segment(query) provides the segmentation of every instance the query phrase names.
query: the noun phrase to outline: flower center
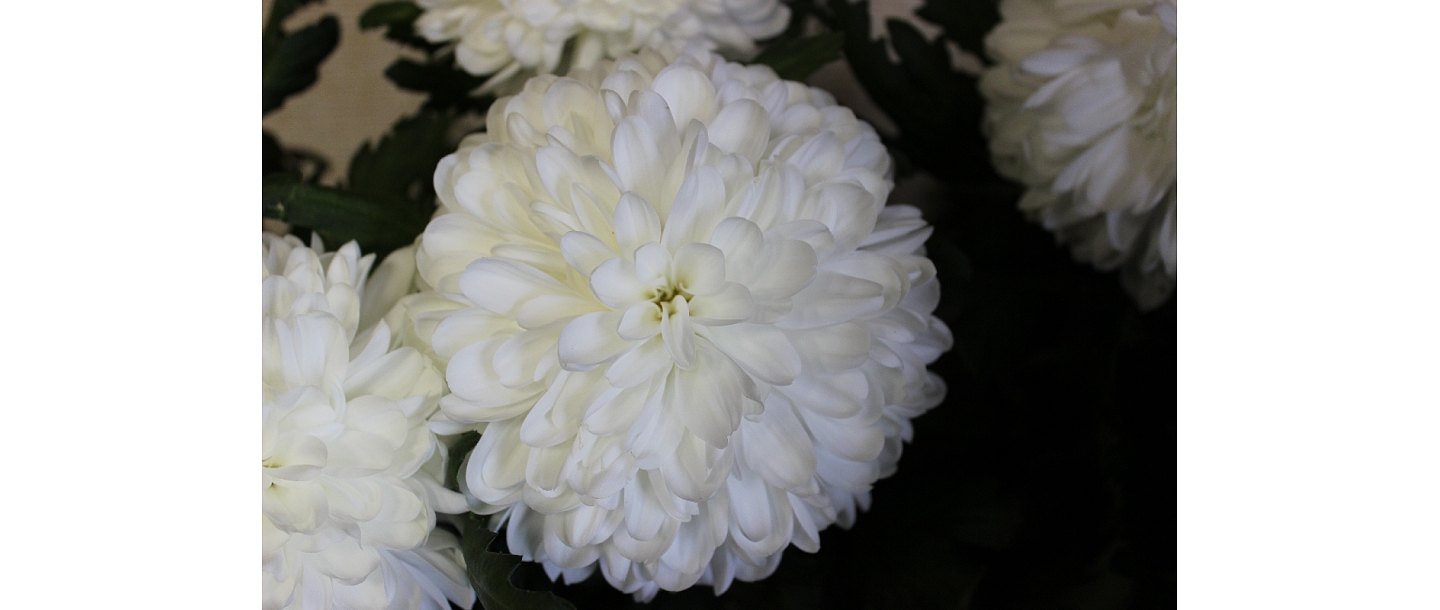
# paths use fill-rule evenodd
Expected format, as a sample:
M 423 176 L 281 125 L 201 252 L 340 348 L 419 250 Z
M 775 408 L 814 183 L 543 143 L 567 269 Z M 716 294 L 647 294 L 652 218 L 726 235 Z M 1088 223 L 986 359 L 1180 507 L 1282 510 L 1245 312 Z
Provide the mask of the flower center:
M 650 301 L 660 306 L 662 312 L 668 313 L 672 307 L 672 303 L 676 297 L 683 297 L 687 302 L 693 300 L 694 296 L 682 286 L 678 286 L 667 282 L 666 285 L 659 287 L 653 289 Z

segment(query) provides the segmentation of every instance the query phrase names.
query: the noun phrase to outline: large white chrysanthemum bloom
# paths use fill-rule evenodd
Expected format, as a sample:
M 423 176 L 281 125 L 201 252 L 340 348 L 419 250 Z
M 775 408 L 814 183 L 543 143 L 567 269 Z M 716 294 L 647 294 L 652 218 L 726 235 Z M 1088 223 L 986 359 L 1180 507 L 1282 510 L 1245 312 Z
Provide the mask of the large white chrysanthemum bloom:
M 378 318 L 411 287 L 414 274 L 413 248 L 393 253 L 367 281 L 374 255 L 361 256 L 354 241 L 332 253 L 324 253 L 319 241 L 307 249 L 298 239 L 265 234 L 262 258 L 263 410 L 262 457 L 263 607 L 305 609 L 353 608 L 448 610 L 450 599 L 469 607 L 474 601 L 456 538 L 435 526 L 435 511 L 465 512 L 465 498 L 442 487 L 444 451 L 426 424 L 444 390 L 443 378 L 431 361 L 411 348 L 393 349 L 389 326 Z
M 925 368 L 952 344 L 949 330 L 933 314 L 940 291 L 922 245 L 931 231 L 913 206 L 883 206 L 892 186 L 889 156 L 874 131 L 823 91 L 779 79 L 768 67 L 734 64 L 693 46 L 672 62 L 651 49 L 566 77 L 536 76 L 517 97 L 500 99 L 490 110 L 487 133 L 470 137 L 438 166 L 435 184 L 444 207 L 423 234 L 417 266 L 430 291 L 406 299 L 417 332 L 444 362 L 451 393 L 442 400 L 436 431 L 485 430 L 464 468 L 463 485 L 479 513 L 503 513 L 510 549 L 572 583 L 599 567 L 610 584 L 641 599 L 702 583 L 723 592 L 734 579 L 756 580 L 771 574 L 787 544 L 815 552 L 820 531 L 836 521 L 847 527 L 869 502 L 872 483 L 894 471 L 913 418 L 942 400 L 945 385 Z
M 683 42 L 700 41 L 734 56 L 748 57 L 756 51 L 755 42 L 780 34 L 789 22 L 790 10 L 778 0 L 417 0 L 427 11 L 416 21 L 417 30 L 432 42 L 457 41 L 456 60 L 466 70 L 477 75 L 494 74 L 484 89 L 505 91 L 535 74 L 554 73 L 560 68 L 587 69 L 603 58 L 611 58 L 668 41 Z
M 998 64 L 983 75 L 979 86 L 989 102 L 986 123 L 997 170 L 1028 187 L 1019 206 L 1070 246 L 1075 257 L 1104 270 L 1122 268 L 1122 279 L 1143 307 L 1157 306 L 1173 293 L 1176 281 L 1177 245 L 1176 0 L 1005 0 L 1001 5 L 1002 23 L 986 38 L 987 48 Z

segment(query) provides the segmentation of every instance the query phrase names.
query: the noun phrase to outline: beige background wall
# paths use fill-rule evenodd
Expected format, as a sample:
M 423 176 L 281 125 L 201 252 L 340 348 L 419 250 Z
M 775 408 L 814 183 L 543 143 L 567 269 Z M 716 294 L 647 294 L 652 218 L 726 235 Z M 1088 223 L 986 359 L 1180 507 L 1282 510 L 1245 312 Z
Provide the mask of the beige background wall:
M 384 39 L 382 30 L 360 31 L 358 24 L 359 15 L 376 0 L 327 0 L 298 11 L 288 23 L 292 29 L 312 22 L 326 14 L 335 14 L 341 25 L 340 41 L 336 51 L 320 66 L 318 82 L 310 89 L 288 99 L 284 106 L 264 119 L 263 124 L 286 146 L 306 148 L 324 156 L 332 163 L 325 180 L 332 183 L 342 176 L 352 154 L 364 142 L 382 136 L 394 121 L 418 108 L 424 96 L 398 89 L 382 76 L 384 69 L 401 54 L 420 56 Z M 826 89 L 883 132 L 894 128 L 866 97 L 843 62 L 835 62 L 823 68 L 810 79 L 810 84 Z M 891 16 L 911 19 L 929 37 L 938 33 L 933 26 L 914 19 L 912 13 L 921 0 L 872 0 L 873 32 L 884 32 L 883 21 Z M 270 0 L 262 0 L 264 9 L 268 13 Z

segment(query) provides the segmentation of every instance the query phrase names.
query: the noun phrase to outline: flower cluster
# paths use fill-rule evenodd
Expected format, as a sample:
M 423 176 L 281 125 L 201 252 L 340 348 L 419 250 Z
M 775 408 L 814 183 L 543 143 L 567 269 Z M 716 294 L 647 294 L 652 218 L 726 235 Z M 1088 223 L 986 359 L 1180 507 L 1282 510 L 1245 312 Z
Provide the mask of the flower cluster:
M 1121 268 L 1123 281 L 1143 307 L 1154 307 L 1174 293 L 1177 260 L 1176 51 L 1176 0 L 1005 0 L 1000 7 L 1004 21 L 987 37 L 987 48 L 998 64 L 981 79 L 981 90 L 989 101 L 986 122 L 997 170 L 1028 187 L 1019 206 L 1055 233 L 1058 240 L 1070 246 L 1075 257 L 1105 270 Z
M 438 433 L 484 430 L 462 471 L 461 487 L 475 510 L 506 524 L 509 548 L 573 583 L 598 568 L 612 585 L 641 599 L 701 583 L 723 592 L 733 580 L 756 580 L 773 572 L 786 545 L 817 551 L 820 531 L 835 522 L 847 527 L 869 503 L 872 483 L 894 471 L 914 417 L 940 402 L 946 388 L 926 367 L 951 345 L 949 330 L 932 313 L 940 297 L 933 264 L 923 254 L 930 230 L 915 207 L 886 205 L 891 161 L 875 132 L 825 92 L 779 79 L 769 67 L 736 65 L 693 45 L 673 59 L 650 48 L 561 77 L 542 74 L 491 107 L 487 132 L 470 137 L 438 166 L 435 183 L 443 207 L 424 232 L 416 259 L 424 291 L 401 301 L 415 339 L 442 364 L 450 390 L 432 424 Z
M 303 608 L 448 609 L 450 599 L 467 607 L 474 602 L 455 537 L 435 527 L 435 511 L 465 512 L 465 498 L 442 487 L 444 451 L 426 425 L 445 387 L 440 373 L 429 360 L 411 348 L 393 349 L 389 325 L 379 318 L 413 285 L 413 252 L 393 253 L 367 282 L 374 255 L 361 256 L 354 241 L 329 254 L 318 241 L 309 248 L 295 238 L 265 234 L 262 255 L 262 528 L 263 608 Z
M 597 61 L 667 42 L 702 41 L 730 54 L 747 57 L 756 51 L 755 41 L 778 35 L 789 21 L 790 10 L 777 0 L 506 0 L 418 0 L 426 10 L 416 23 L 417 30 L 432 42 L 456 41 L 455 58 L 465 70 L 478 75 L 493 74 L 485 89 L 505 91 L 532 75 L 591 68 Z

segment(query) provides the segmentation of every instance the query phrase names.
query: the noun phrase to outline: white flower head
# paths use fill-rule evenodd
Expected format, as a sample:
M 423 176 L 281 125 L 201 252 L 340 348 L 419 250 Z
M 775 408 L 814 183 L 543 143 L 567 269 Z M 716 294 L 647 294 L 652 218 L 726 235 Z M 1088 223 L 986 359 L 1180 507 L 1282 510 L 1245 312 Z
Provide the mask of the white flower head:
M 484 428 L 461 483 L 477 513 L 502 513 L 511 550 L 573 583 L 599 567 L 610 584 L 641 599 L 702 583 L 722 592 L 735 580 L 756 580 L 771 574 L 787 544 L 815 552 L 819 531 L 837 522 L 847 527 L 869 502 L 872 483 L 894 471 L 913 418 L 942 400 L 945 385 L 925 368 L 952 344 L 948 329 L 932 313 L 940 297 L 934 267 L 922 249 L 931 230 L 912 206 L 883 206 L 892 186 L 889 157 L 875 132 L 823 91 L 780 79 L 769 67 L 737 65 L 694 46 L 672 60 L 651 49 L 563 77 L 541 75 L 491 108 L 488 133 L 470 137 L 436 169 L 442 209 L 423 234 L 417 260 L 421 276 L 434 291 L 407 298 L 417 332 L 445 362 L 450 389 L 434 425 L 445 433 Z
M 417 0 L 427 11 L 416 21 L 417 30 L 432 42 L 457 41 L 456 60 L 466 70 L 476 75 L 495 74 L 483 89 L 509 92 L 510 84 L 523 82 L 529 76 L 572 69 L 588 69 L 602 58 L 614 58 L 641 48 L 669 42 L 700 42 L 736 56 L 747 57 L 756 53 L 755 42 L 777 35 L 788 25 L 790 10 L 778 0 Z
M 1019 206 L 1070 246 L 1075 257 L 1104 270 L 1121 268 L 1123 281 L 1144 308 L 1156 306 L 1173 294 L 1176 280 L 1177 245 L 1176 0 L 1005 0 L 1001 5 L 1002 22 L 987 38 L 987 48 L 998 64 L 983 75 L 980 88 L 989 101 L 986 123 L 997 170 L 1028 187 Z
M 449 609 L 449 599 L 469 606 L 474 601 L 456 538 L 435 526 L 435 511 L 464 512 L 465 498 L 442 488 L 444 452 L 425 424 L 444 390 L 443 377 L 429 360 L 411 348 L 393 349 L 388 325 L 378 318 L 409 289 L 414 275 L 413 248 L 394 252 L 367 282 L 374 255 L 361 256 L 354 241 L 329 254 L 318 240 L 308 249 L 299 239 L 265 233 L 262 255 L 263 417 L 262 456 L 263 608 Z

